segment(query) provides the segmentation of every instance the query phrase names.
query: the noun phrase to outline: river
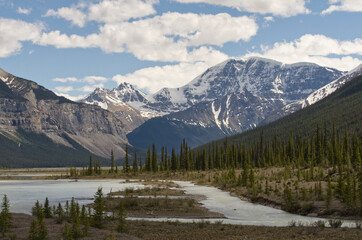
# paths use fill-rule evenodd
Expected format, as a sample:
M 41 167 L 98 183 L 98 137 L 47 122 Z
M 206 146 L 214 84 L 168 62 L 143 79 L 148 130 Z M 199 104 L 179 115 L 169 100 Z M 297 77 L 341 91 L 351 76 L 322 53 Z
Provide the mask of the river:
M 60 202 L 62 204 L 74 197 L 80 204 L 84 204 L 92 202 L 93 195 L 100 186 L 105 194 L 111 191 L 119 191 L 129 187 L 138 188 L 143 188 L 146 186 L 136 182 L 127 182 L 123 180 L 113 180 L 80 180 L 76 181 L 72 180 L 10 180 L 0 181 L 0 193 L 1 197 L 6 193 L 8 197 L 11 205 L 10 211 L 18 213 L 25 213 L 29 214 L 34 203 L 39 200 L 42 204 L 47 196 L 51 205 L 56 205 Z M 200 202 L 209 210 L 223 214 L 227 218 L 219 219 L 210 219 L 210 222 L 220 221 L 231 224 L 274 226 L 288 226 L 291 221 L 299 222 L 305 225 L 322 219 L 302 216 L 288 213 L 284 211 L 261 205 L 248 202 L 232 196 L 228 193 L 213 187 L 203 186 L 196 185 L 190 182 L 178 181 L 173 181 L 177 183 L 187 194 L 203 195 L 205 199 Z M 156 221 L 175 220 L 183 222 L 203 221 L 200 219 L 153 218 L 148 220 Z M 344 221 L 344 226 L 351 226 L 355 223 L 351 221 Z M 140 219 L 138 218 L 129 218 L 132 219 Z

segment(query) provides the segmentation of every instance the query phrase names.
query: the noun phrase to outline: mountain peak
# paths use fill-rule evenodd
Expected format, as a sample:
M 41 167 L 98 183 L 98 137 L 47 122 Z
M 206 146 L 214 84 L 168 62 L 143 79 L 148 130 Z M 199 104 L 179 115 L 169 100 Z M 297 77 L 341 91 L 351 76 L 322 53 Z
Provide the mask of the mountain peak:
M 358 73 L 358 72 L 362 74 L 362 64 L 359 65 L 353 69 L 348 72 L 348 74 L 354 73 Z
M 131 84 L 126 82 L 122 82 L 124 83 L 119 84 L 117 88 L 119 90 L 126 89 L 130 89 L 135 90 L 134 86 Z

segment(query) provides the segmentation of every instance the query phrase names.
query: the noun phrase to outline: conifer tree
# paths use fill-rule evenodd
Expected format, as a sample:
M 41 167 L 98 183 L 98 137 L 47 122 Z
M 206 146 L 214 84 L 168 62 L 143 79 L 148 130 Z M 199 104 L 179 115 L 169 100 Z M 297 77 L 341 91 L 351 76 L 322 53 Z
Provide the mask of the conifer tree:
M 128 144 L 126 144 L 126 152 L 125 163 L 125 167 L 124 171 L 125 173 L 129 173 L 130 168 L 129 159 L 128 148 Z
M 93 163 L 92 156 L 90 156 L 89 162 L 88 175 L 93 175 Z
M 1 205 L 0 220 L 0 231 L 4 239 L 5 235 L 9 230 L 12 225 L 12 216 L 10 212 L 10 206 L 9 201 L 6 194 L 3 196 L 3 200 Z
M 115 172 L 114 171 L 115 163 L 114 157 L 114 153 L 112 149 L 111 151 L 111 173 Z
M 134 159 L 133 164 L 133 172 L 136 173 L 138 172 L 138 165 L 137 152 L 135 151 Z
M 153 142 L 152 151 L 152 170 L 155 172 L 159 171 L 158 170 L 158 166 L 157 153 L 156 148 L 154 143 Z
M 122 202 L 123 201 L 120 201 L 118 209 L 118 215 L 117 213 L 118 217 L 117 215 L 118 220 L 117 231 L 120 232 L 126 232 L 128 231 L 125 223 L 125 208 Z
M 104 224 L 104 219 L 106 208 L 104 196 L 102 190 L 102 188 L 98 188 L 98 189 L 94 196 L 94 207 L 93 222 L 93 226 L 99 228 L 103 228 Z
M 145 164 L 146 171 L 152 171 L 152 165 L 151 154 L 150 145 L 149 145 L 146 158 L 146 166 Z
M 55 211 L 56 221 L 58 223 L 62 223 L 64 219 L 64 211 L 61 204 L 59 203 L 58 202 L 58 207 L 56 209 L 56 213 Z
M 46 218 L 50 218 L 52 217 L 51 208 L 49 204 L 49 201 L 47 197 L 46 197 L 43 210 L 44 212 L 45 219 Z

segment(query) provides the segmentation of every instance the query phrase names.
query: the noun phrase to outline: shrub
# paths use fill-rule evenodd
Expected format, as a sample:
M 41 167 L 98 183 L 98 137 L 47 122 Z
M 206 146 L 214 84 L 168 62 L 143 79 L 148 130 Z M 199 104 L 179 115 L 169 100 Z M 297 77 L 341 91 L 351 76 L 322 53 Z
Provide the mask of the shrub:
M 333 228 L 338 228 L 342 226 L 343 222 L 342 220 L 336 219 L 331 219 L 328 221 L 330 226 Z

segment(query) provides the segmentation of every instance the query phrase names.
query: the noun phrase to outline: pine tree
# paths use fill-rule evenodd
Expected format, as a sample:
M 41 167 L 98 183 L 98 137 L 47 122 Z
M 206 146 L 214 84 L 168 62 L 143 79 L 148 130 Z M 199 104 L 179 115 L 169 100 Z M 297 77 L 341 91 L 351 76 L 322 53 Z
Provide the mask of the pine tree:
M 51 208 L 49 204 L 49 201 L 47 197 L 46 197 L 43 210 L 44 212 L 45 219 L 46 218 L 50 218 L 52 217 Z
M 117 231 L 123 233 L 128 231 L 126 226 L 125 223 L 125 209 L 123 204 L 122 201 L 120 201 L 118 209 L 118 217 L 117 215 L 118 220 Z
M 158 170 L 158 166 L 157 153 L 156 149 L 155 144 L 153 144 L 152 149 L 152 170 L 155 172 L 159 171 Z
M 32 215 L 37 217 L 41 214 L 39 213 L 43 213 L 43 208 L 41 204 L 40 204 L 38 200 L 37 200 L 34 207 L 32 207 Z
M 112 149 L 111 151 L 111 173 L 115 172 L 114 171 L 115 163 L 114 157 L 114 153 Z
M 33 220 L 31 224 L 31 225 L 28 238 L 30 240 L 45 240 L 47 237 L 48 232 L 44 220 L 44 213 L 41 211 L 37 217 L 37 220 Z
M 146 166 L 145 164 L 146 171 L 152 171 L 151 155 L 150 145 L 149 145 L 146 158 L 146 164 L 145 162 Z
M 134 159 L 133 166 L 133 172 L 136 173 L 138 172 L 138 165 L 137 152 L 135 151 Z
M 0 231 L 4 239 L 6 233 L 7 233 L 12 225 L 12 216 L 10 212 L 10 206 L 9 201 L 6 194 L 3 196 L 3 200 L 1 205 L 0 220 Z
M 64 211 L 61 204 L 59 203 L 58 202 L 58 207 L 57 207 L 55 212 L 56 220 L 57 223 L 62 223 L 64 219 Z
M 130 166 L 129 163 L 129 159 L 128 148 L 128 144 L 126 144 L 126 150 L 125 163 L 125 167 L 124 171 L 125 173 L 129 173 Z
M 88 175 L 93 175 L 93 163 L 92 156 L 90 156 L 89 163 L 88 171 Z
M 102 190 L 102 188 L 98 188 L 98 189 L 94 196 L 94 207 L 93 222 L 93 226 L 99 228 L 103 228 L 104 224 L 104 220 L 106 208 L 104 196 Z

